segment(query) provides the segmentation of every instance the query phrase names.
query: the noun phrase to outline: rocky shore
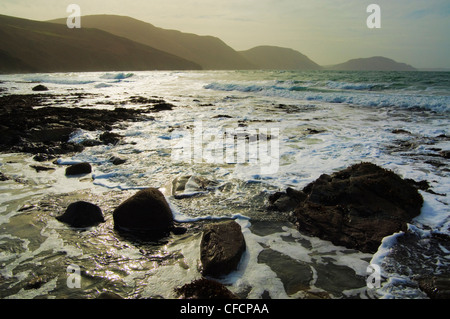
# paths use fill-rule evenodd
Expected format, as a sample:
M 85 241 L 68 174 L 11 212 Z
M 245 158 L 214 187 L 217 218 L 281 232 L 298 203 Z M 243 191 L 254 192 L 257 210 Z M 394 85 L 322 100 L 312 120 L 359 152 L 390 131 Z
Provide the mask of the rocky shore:
M 268 198 L 268 211 L 292 212 L 291 219 L 300 232 L 330 241 L 334 244 L 367 253 L 374 254 L 385 237 L 397 232 L 407 230 L 407 224 L 420 213 L 424 201 L 417 189 L 428 190 L 427 181 L 405 180 L 392 172 L 370 163 L 360 163 L 330 175 L 324 174 L 301 190 L 290 189 L 272 194 Z M 119 107 L 107 110 L 72 107 L 51 106 L 52 101 L 68 98 L 49 94 L 31 94 L 27 95 L 6 95 L 0 97 L 0 152 L 13 153 L 18 152 L 31 154 L 36 162 L 52 160 L 59 155 L 80 152 L 86 147 L 103 144 L 115 144 L 120 142 L 122 137 L 112 132 L 115 124 L 131 121 L 152 121 L 151 113 L 173 110 L 174 106 L 161 100 L 134 97 L 127 102 L 134 104 L 146 104 L 138 110 Z M 246 248 L 246 243 L 239 224 L 233 221 L 203 224 L 202 237 L 198 251 L 202 278 L 180 287 L 174 287 L 174 291 L 182 298 L 239 298 L 216 280 L 237 269 Z M 157 188 L 149 188 L 137 192 L 117 205 L 112 212 L 114 227 L 117 231 L 139 235 L 144 234 L 147 239 L 157 240 L 171 234 L 182 234 L 187 230 L 174 222 L 173 213 L 163 194 Z M 105 216 L 101 207 L 87 201 L 77 201 L 70 204 L 56 219 L 72 228 L 94 227 L 105 222 Z M 181 200 L 204 193 L 215 183 L 202 177 L 185 176 L 173 180 L 171 192 L 175 199 Z M 420 279 L 420 287 L 431 297 L 448 296 L 448 280 L 432 278 Z M 70 142 L 70 136 L 79 129 L 94 131 L 103 131 L 99 139 L 78 144 Z M 67 167 L 66 176 L 86 174 L 92 172 L 89 162 Z M 116 166 L 125 162 L 119 158 L 110 158 Z M 0 181 L 7 181 L 9 177 L 0 172 Z M 437 295 L 435 285 L 440 285 L 442 293 Z M 36 170 L 45 170 L 45 167 L 36 166 Z M 109 294 L 101 294 L 102 298 L 108 298 Z
M 0 152 L 20 152 L 34 154 L 36 160 L 47 160 L 59 155 L 82 151 L 84 147 L 101 144 L 117 143 L 121 137 L 111 131 L 114 124 L 126 121 L 151 120 L 151 117 L 145 117 L 146 114 L 154 112 L 155 105 L 142 109 L 128 109 L 120 107 L 116 107 L 112 110 L 93 109 L 78 107 L 71 107 L 53 106 L 55 101 L 66 100 L 72 98 L 68 96 L 61 96 L 50 94 L 31 94 L 29 95 L 6 95 L 0 97 Z M 69 141 L 71 135 L 78 129 L 93 131 L 103 131 L 99 141 L 88 141 L 83 145 L 73 143 Z M 78 101 L 84 97 L 79 95 L 74 98 Z

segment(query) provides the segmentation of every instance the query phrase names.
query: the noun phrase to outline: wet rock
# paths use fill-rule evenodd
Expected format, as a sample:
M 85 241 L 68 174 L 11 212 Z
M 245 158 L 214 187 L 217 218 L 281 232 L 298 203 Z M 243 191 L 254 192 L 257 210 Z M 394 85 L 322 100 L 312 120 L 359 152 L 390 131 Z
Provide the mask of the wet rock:
M 115 228 L 120 230 L 131 231 L 140 234 L 144 234 L 154 238 L 162 237 L 168 234 L 173 227 L 173 217 L 172 212 L 163 194 L 157 189 L 151 188 L 140 191 L 125 201 L 116 208 L 113 213 L 114 223 Z
M 97 146 L 103 144 L 102 142 L 94 139 L 89 139 L 82 141 L 80 144 L 85 147 L 90 147 Z
M 29 166 L 37 171 L 35 172 L 47 171 L 51 171 L 55 170 L 55 168 L 46 166 L 38 165 L 31 165 Z
M 402 129 L 396 129 L 392 130 L 392 132 L 393 134 L 397 134 L 412 135 L 412 133 L 406 130 Z
M 180 299 L 240 299 L 222 284 L 216 281 L 204 278 L 201 278 L 190 283 L 186 284 L 181 287 L 175 289 L 176 294 L 178 295 Z
M 174 105 L 171 104 L 163 101 L 161 102 L 155 103 L 151 109 L 152 111 L 157 112 L 168 110 L 172 110 L 174 106 Z
M 213 119 L 226 118 L 232 118 L 232 116 L 228 115 L 221 114 L 219 115 L 215 115 L 217 116 L 212 117 Z
M 123 159 L 114 156 L 109 159 L 112 164 L 115 165 L 121 165 L 125 163 L 127 162 L 125 161 L 127 160 Z
M 148 98 L 140 96 L 132 96 L 128 101 L 129 103 L 138 104 L 151 104 L 165 102 L 161 99 L 155 98 Z
M 33 91 L 48 91 L 48 88 L 46 86 L 39 84 L 41 85 L 38 85 L 32 88 Z
M 43 153 L 37 153 L 33 158 L 35 161 L 40 162 L 51 161 L 49 160 L 55 159 L 55 156 L 51 154 Z
M 98 206 L 91 203 L 82 201 L 78 201 L 69 205 L 63 215 L 57 217 L 57 221 L 58 220 L 64 223 L 68 224 L 73 227 L 80 228 L 94 226 L 105 221 L 103 215 L 102 210 Z
M 84 163 L 80 163 L 72 165 L 66 168 L 65 175 L 68 176 L 72 176 L 88 174 L 92 172 L 92 168 L 90 164 L 85 162 Z
M 78 129 L 90 131 L 110 131 L 113 124 L 124 121 L 144 119 L 150 120 L 142 115 L 152 111 L 118 108 L 113 110 L 93 109 L 86 109 L 79 107 L 48 107 L 49 104 L 73 103 L 70 95 L 34 94 L 28 95 L 16 95 L 0 96 L 0 151 L 13 152 L 23 152 L 35 154 L 64 154 L 82 151 L 83 145 L 69 142 L 70 135 Z M 108 144 L 115 144 L 122 138 L 116 133 L 108 133 L 103 136 L 102 142 Z M 86 97 L 81 95 L 80 99 Z M 76 99 L 76 103 L 81 102 Z
M 246 248 L 246 243 L 239 224 L 234 221 L 220 223 L 207 225 L 204 230 L 200 246 L 200 257 L 203 268 L 203 274 L 208 276 L 219 277 L 228 274 L 236 269 Z
M 42 127 L 32 129 L 29 131 L 30 137 L 31 142 L 64 142 L 68 141 L 74 129 L 70 127 L 63 127 L 55 125 L 53 126 L 48 125 L 47 127 L 40 128 Z
M 428 191 L 430 187 L 428 181 L 424 180 L 420 181 L 416 181 L 411 179 L 405 179 L 405 181 L 414 187 L 419 190 Z
M 450 277 L 441 275 L 442 276 L 425 277 L 418 279 L 419 287 L 421 290 L 425 292 L 430 299 L 450 299 Z
M 195 196 L 199 195 L 204 194 L 208 191 L 212 190 L 218 183 L 210 180 L 200 176 L 185 175 L 187 176 L 180 176 L 176 178 L 167 186 L 169 195 L 173 196 L 177 199 L 181 199 Z
M 114 145 L 120 142 L 122 136 L 116 133 L 109 132 L 105 132 L 101 134 L 99 138 L 103 143 L 107 145 L 110 144 Z
M 301 191 L 296 190 L 291 188 L 287 188 L 286 192 L 279 192 L 272 194 L 269 198 L 269 210 L 274 210 L 282 212 L 286 212 L 294 210 L 298 205 L 300 203 L 306 198 L 306 194 Z
M 312 134 L 310 135 L 323 133 L 326 131 L 324 130 L 319 129 L 307 128 L 306 131 L 307 134 Z
M 24 288 L 25 290 L 38 289 L 48 282 L 48 278 L 45 276 L 37 276 L 28 281 L 25 287 Z
M 331 175 L 323 175 L 302 190 L 307 196 L 297 207 L 294 212 L 295 219 L 299 230 L 339 245 L 369 253 L 376 252 L 383 238 L 399 231 L 405 231 L 410 220 L 419 215 L 424 200 L 415 187 L 394 173 L 370 163 L 361 163 Z
M 450 159 L 450 150 L 446 150 L 442 151 L 439 153 L 441 157 L 445 158 L 446 159 Z

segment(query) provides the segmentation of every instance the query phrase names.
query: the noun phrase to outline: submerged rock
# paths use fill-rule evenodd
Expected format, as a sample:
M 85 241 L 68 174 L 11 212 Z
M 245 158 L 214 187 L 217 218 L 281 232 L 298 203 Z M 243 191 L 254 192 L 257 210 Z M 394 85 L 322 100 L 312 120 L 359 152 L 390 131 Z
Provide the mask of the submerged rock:
M 420 278 L 418 281 L 420 289 L 425 292 L 430 299 L 450 299 L 450 279 L 448 275 L 439 275 L 441 276 L 426 277 Z
M 157 189 L 153 188 L 149 188 L 140 191 L 125 201 L 116 208 L 113 213 L 114 223 L 115 228 L 120 230 L 131 231 L 157 238 L 167 235 L 174 226 L 174 222 L 172 212 L 163 194 Z
M 91 203 L 82 201 L 78 201 L 69 205 L 66 210 L 64 214 L 56 218 L 62 222 L 68 224 L 73 227 L 80 228 L 88 227 L 96 225 L 105 221 L 101 210 L 98 206 Z
M 201 278 L 190 283 L 186 284 L 181 287 L 174 289 L 180 299 L 240 299 L 222 284 L 216 281 L 204 278 Z
M 65 175 L 68 176 L 74 176 L 79 175 L 88 174 L 92 172 L 92 168 L 90 164 L 85 162 L 84 163 L 80 163 L 72 165 L 66 168 Z
M 185 175 L 187 176 L 179 176 L 166 186 L 168 196 L 173 196 L 177 199 L 181 199 L 195 196 L 203 194 L 215 188 L 218 184 L 217 182 L 209 180 L 203 177 L 199 176 Z
M 376 252 L 383 238 L 394 233 L 406 230 L 409 221 L 420 214 L 423 200 L 415 187 L 394 173 L 370 163 L 361 163 L 331 175 L 323 175 L 302 190 L 307 196 L 297 207 L 294 212 L 298 229 L 312 235 L 332 242 L 336 245 L 340 245 L 365 252 L 372 253 Z
M 246 243 L 239 224 L 234 221 L 229 221 L 227 222 L 219 223 L 207 225 L 204 230 L 200 246 L 200 257 L 203 268 L 203 274 L 217 277 L 228 274 L 236 269 L 246 248 Z

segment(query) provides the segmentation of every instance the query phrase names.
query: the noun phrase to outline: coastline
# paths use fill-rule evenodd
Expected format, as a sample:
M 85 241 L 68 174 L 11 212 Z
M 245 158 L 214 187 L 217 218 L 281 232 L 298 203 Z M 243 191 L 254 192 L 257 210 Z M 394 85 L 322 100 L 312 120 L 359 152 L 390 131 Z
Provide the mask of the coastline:
M 10 192 L 4 200 L 8 203 L 6 220 L 20 229 L 21 222 L 32 227 L 31 233 L 40 238 L 37 242 L 29 245 L 30 250 L 21 259 L 26 260 L 32 256 L 39 259 L 39 253 L 43 252 L 47 238 L 52 237 L 63 245 L 54 247 L 56 255 L 45 257 L 65 265 L 64 258 L 74 261 L 83 259 L 83 244 L 71 244 L 81 240 L 102 245 L 110 241 L 115 242 L 114 250 L 124 249 L 126 257 L 112 252 L 96 252 L 99 259 L 86 265 L 82 277 L 100 285 L 89 288 L 85 296 L 94 297 L 106 287 L 116 287 L 121 282 L 125 282 L 125 292 L 139 297 L 156 295 L 160 279 L 172 271 L 181 271 L 185 280 L 198 278 L 196 248 L 203 225 L 218 221 L 210 217 L 191 223 L 183 223 L 187 230 L 185 234 L 173 235 L 167 243 L 155 245 L 125 241 L 117 243 L 113 228 L 111 215 L 114 207 L 146 185 L 158 187 L 165 186 L 160 180 L 154 186 L 151 179 L 136 187 L 126 189 L 106 188 L 93 182 L 93 177 L 103 176 L 97 170 L 80 178 L 68 178 L 63 174 L 71 159 L 84 149 L 99 148 L 99 164 L 109 162 L 116 153 L 108 153 L 108 146 L 123 145 L 130 143 L 121 132 L 126 131 L 128 125 L 154 121 L 155 114 L 162 112 L 176 112 L 176 106 L 161 99 L 138 96 L 131 97 L 122 105 L 116 102 L 107 110 L 90 110 L 82 108 L 84 98 L 90 95 L 71 95 L 63 96 L 59 95 L 17 95 L 14 101 L 8 100 L 7 106 L 13 106 L 13 110 L 2 110 L 13 114 L 18 127 L 27 127 L 29 132 L 16 129 L 17 133 L 4 135 L 11 139 L 4 140 L 2 172 L 8 186 L 14 188 L 13 184 L 21 184 L 16 193 L 18 197 L 16 203 Z M 243 256 L 242 263 L 252 265 L 253 269 L 244 268 L 222 281 L 240 291 L 247 283 L 238 277 L 249 270 L 255 276 L 263 260 L 282 277 L 280 266 L 271 260 L 281 259 L 274 248 L 279 245 L 289 249 L 289 244 L 279 239 L 285 237 L 295 241 L 310 241 L 307 245 L 320 247 L 324 243 L 298 233 L 295 228 L 289 226 L 288 215 L 276 212 L 268 213 L 259 220 L 253 216 L 247 219 L 239 217 L 252 210 L 265 209 L 267 197 L 277 189 L 263 186 L 254 191 L 248 191 L 253 200 L 247 209 L 237 210 L 235 216 L 252 248 L 249 254 Z M 106 223 L 97 228 L 93 228 L 86 231 L 75 231 L 56 222 L 51 218 L 61 213 L 73 201 L 91 199 L 105 210 Z M 326 297 L 325 291 L 313 290 L 306 294 L 296 288 L 303 280 L 286 284 L 288 273 L 282 282 L 273 280 L 273 284 L 280 292 L 278 297 Z M 37 289 L 29 289 L 27 294 L 21 296 L 35 297 L 58 286 L 64 286 L 65 271 L 58 270 L 58 279 L 48 277 L 49 268 L 46 275 L 37 273 L 34 277 L 43 277 L 36 285 Z M 354 279 L 364 287 L 365 267 L 370 261 L 371 255 L 361 255 L 357 252 L 350 252 L 347 257 L 366 262 L 355 266 L 358 278 L 337 266 L 331 266 L 342 276 Z M 171 201 L 176 204 L 173 210 L 178 210 L 182 207 L 197 207 L 204 200 L 214 200 L 211 194 L 196 196 Z M 136 260 L 136 273 L 127 272 L 123 279 L 119 265 L 126 260 Z M 56 181 L 55 185 L 68 183 L 67 192 L 60 189 L 54 194 L 47 194 L 48 178 Z M 79 141 L 70 141 L 78 130 L 97 132 L 89 138 L 84 137 Z M 435 236 L 433 246 L 437 249 L 448 244 L 446 237 Z M 132 288 L 126 286 L 134 280 L 138 281 L 141 276 L 145 285 L 140 288 L 134 282 Z M 264 291 L 253 291 L 244 296 L 248 298 L 264 295 Z M 224 198 L 238 196 L 230 192 L 218 198 L 226 204 L 231 203 Z M 52 107 L 51 104 L 75 104 L 76 108 Z M 31 191 L 37 187 L 43 189 L 42 193 L 26 195 L 27 189 Z M 348 249 L 338 248 L 337 252 L 329 252 L 331 256 L 339 256 Z M 302 269 L 303 263 L 287 261 L 295 269 Z M 321 131 L 310 129 L 305 136 L 321 135 Z M 21 268 L 19 264 L 13 264 L 15 271 L 3 274 L 14 275 Z M 13 127 L 3 122 L 3 130 L 10 133 Z M 291 285 L 293 294 L 283 293 L 287 285 Z M 180 283 L 181 275 L 171 283 L 176 288 Z M 106 268 L 95 271 L 95 261 Z M 424 196 L 436 198 L 437 195 L 423 191 Z M 114 271 L 107 270 L 106 265 L 111 260 Z M 301 253 L 291 250 L 292 255 L 302 259 Z M 29 278 L 30 272 L 24 269 L 20 273 Z M 60 295 L 70 297 L 70 289 Z M 12 117 L 5 116 L 9 124 L 13 123 Z M 160 247 L 168 244 L 170 248 L 166 251 Z M 13 281 L 7 281 L 8 286 L 15 286 Z M 32 158 L 40 154 L 40 162 Z M 31 180 L 22 179 L 30 173 Z M 128 110 L 124 105 L 135 105 Z M 31 112 L 30 105 L 38 107 Z M 8 166 L 12 169 L 16 173 L 9 173 Z M 16 285 L 15 290 L 20 293 L 20 287 Z M 171 181 L 173 176 L 167 176 L 167 181 Z M 423 234 L 416 232 L 419 240 Z M 111 132 L 102 139 L 104 132 Z M 264 248 L 270 243 L 272 249 Z M 109 167 L 118 167 L 111 162 Z M 154 276 L 145 275 L 150 271 Z M 65 115 L 70 113 L 70 121 Z M 333 292 L 339 296 L 343 292 Z M 264 278 L 259 278 L 261 285 Z M 323 174 L 330 173 L 324 169 Z M 31 225 L 42 225 L 36 228 Z M 236 208 L 243 204 L 237 203 Z

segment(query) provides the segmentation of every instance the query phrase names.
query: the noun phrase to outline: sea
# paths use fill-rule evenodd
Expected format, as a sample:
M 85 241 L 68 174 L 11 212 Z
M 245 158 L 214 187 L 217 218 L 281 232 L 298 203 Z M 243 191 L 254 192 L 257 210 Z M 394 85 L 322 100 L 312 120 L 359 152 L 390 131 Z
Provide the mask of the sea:
M 247 247 L 236 271 L 216 279 L 243 299 L 424 299 L 428 297 L 419 287 L 417 279 L 424 276 L 449 276 L 450 259 L 450 215 L 450 170 L 448 156 L 450 148 L 450 73 L 440 72 L 250 71 L 149 71 L 144 72 L 101 72 L 0 75 L 0 94 L 38 94 L 30 89 L 39 83 L 49 87 L 49 94 L 73 97 L 47 106 L 113 109 L 117 107 L 146 109 L 150 99 L 159 99 L 171 104 L 173 108 L 142 115 L 142 120 L 118 123 L 112 131 L 124 137 L 117 145 L 100 144 L 85 148 L 82 152 L 57 158 L 52 171 L 37 171 L 29 165 L 37 165 L 30 154 L 0 154 L 0 170 L 9 180 L 0 182 L 0 299 L 34 299 L 97 298 L 101 292 L 112 292 L 129 299 L 177 299 L 174 289 L 201 277 L 200 244 L 203 225 L 233 218 L 241 226 Z M 370 162 L 393 171 L 404 178 L 428 182 L 431 189 L 419 191 L 425 200 L 421 214 L 409 222 L 407 231 L 385 237 L 376 254 L 363 253 L 299 232 L 293 223 L 291 213 L 268 210 L 270 194 L 289 188 L 302 189 L 323 174 L 331 174 L 359 162 Z M 112 212 L 126 198 L 147 187 L 156 187 L 164 193 L 179 226 L 187 228 L 185 233 L 173 234 L 157 242 L 151 242 L 118 233 L 114 228 Z M 82 229 L 72 228 L 54 218 L 64 212 L 68 204 L 77 200 L 89 201 L 101 206 L 106 223 Z M 64 175 L 66 165 L 88 161 L 93 167 L 92 174 L 69 178 Z M 98 139 L 102 131 L 77 130 L 70 138 L 75 143 Z M 182 196 L 175 196 L 171 188 L 173 181 L 191 175 Z M 111 156 L 127 159 L 123 165 L 112 165 Z M 199 178 L 208 183 L 206 187 L 196 184 Z

